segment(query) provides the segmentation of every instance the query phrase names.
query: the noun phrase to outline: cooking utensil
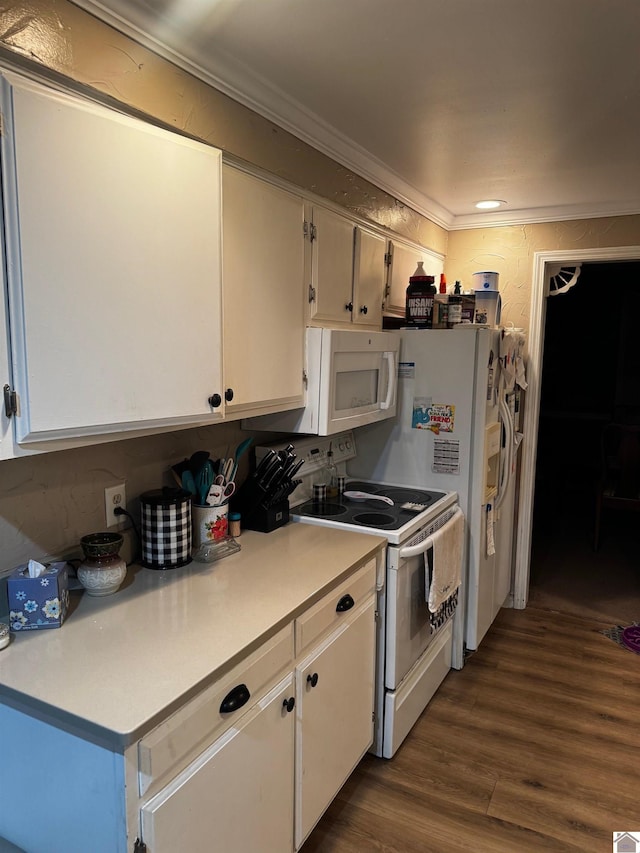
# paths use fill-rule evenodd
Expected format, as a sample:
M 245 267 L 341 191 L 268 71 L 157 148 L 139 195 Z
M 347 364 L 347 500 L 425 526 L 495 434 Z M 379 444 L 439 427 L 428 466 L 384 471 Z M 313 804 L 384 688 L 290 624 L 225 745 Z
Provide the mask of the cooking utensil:
M 394 506 L 394 501 L 386 496 L 371 494 L 366 492 L 355 490 L 357 491 L 344 491 L 343 496 L 351 500 L 358 502 L 369 500 L 376 500 L 381 501 L 391 506 Z
M 228 501 L 234 493 L 236 489 L 236 486 L 235 482 L 230 482 L 225 485 L 215 483 L 211 487 L 208 496 L 208 503 L 213 506 L 218 506 Z
M 171 466 L 171 472 L 174 479 L 178 486 L 182 487 L 182 475 L 185 470 L 189 470 L 189 461 L 185 458 L 184 460 Z
M 214 481 L 214 471 L 212 462 L 207 458 L 195 478 L 195 483 L 197 490 L 198 499 L 201 506 L 207 504 L 209 491 Z
M 230 480 L 235 480 L 235 478 L 239 462 L 240 459 L 252 443 L 253 439 L 250 437 L 239 444 L 236 448 L 234 455 L 234 461 L 232 470 Z
M 195 496 L 197 495 L 197 489 L 194 477 L 191 470 L 187 469 L 182 473 L 181 480 L 181 484 L 183 489 L 191 494 Z
M 232 478 L 232 474 L 234 463 L 234 459 L 230 457 L 225 459 L 222 467 L 221 474 L 224 479 L 225 483 L 230 481 Z

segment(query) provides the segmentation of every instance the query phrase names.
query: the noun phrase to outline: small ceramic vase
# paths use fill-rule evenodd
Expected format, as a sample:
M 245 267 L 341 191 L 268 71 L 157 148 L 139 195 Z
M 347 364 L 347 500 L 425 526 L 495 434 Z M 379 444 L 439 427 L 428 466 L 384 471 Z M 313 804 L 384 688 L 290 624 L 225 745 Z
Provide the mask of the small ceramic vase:
M 106 596 L 116 592 L 125 578 L 127 569 L 125 561 L 118 555 L 123 543 L 123 538 L 119 533 L 102 532 L 87 535 L 81 538 L 81 545 L 86 559 L 79 566 L 77 570 L 78 579 L 85 589 L 88 595 L 95 596 Z

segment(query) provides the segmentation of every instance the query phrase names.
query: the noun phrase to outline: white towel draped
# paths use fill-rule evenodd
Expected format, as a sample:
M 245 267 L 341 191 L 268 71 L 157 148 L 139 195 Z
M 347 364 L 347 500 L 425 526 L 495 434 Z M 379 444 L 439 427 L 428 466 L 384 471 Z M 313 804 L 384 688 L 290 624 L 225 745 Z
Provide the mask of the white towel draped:
M 433 566 L 430 580 L 427 554 L 425 552 L 425 588 L 429 590 L 427 598 L 429 610 L 433 613 L 458 589 L 461 583 L 464 533 L 464 516 L 461 510 L 457 508 L 455 515 L 440 529 L 430 536 L 433 542 Z

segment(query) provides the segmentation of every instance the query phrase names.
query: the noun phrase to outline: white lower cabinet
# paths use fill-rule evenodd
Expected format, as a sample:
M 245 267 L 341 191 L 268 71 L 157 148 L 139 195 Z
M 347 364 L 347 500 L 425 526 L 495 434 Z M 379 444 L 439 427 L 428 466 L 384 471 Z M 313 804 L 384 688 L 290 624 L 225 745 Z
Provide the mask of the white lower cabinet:
M 292 847 L 293 819 L 293 777 L 291 772 L 294 750 L 294 714 L 286 709 L 292 708 L 293 678 L 291 674 L 282 681 L 141 809 L 142 834 L 149 853 L 175 853 L 180 850 L 209 852 L 214 851 L 290 851 Z
M 295 836 L 297 850 L 301 845 L 371 744 L 373 735 L 374 657 L 373 653 L 375 600 L 372 595 L 353 617 L 331 635 L 296 668 L 296 831 Z
M 147 735 L 138 746 L 140 835 L 148 853 L 174 853 L 178 850 L 206 853 L 234 850 L 244 853 L 289 853 L 297 851 L 373 741 L 373 717 L 375 654 L 375 597 L 376 563 L 374 558 L 214 684 Z

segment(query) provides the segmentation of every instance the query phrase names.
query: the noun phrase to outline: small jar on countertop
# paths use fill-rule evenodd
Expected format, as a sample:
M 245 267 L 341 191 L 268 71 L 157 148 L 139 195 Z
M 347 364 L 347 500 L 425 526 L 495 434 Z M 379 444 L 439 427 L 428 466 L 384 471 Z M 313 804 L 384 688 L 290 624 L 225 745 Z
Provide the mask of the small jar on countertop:
M 241 514 L 237 512 L 230 512 L 228 518 L 229 525 L 228 530 L 230 537 L 236 538 L 241 535 Z

